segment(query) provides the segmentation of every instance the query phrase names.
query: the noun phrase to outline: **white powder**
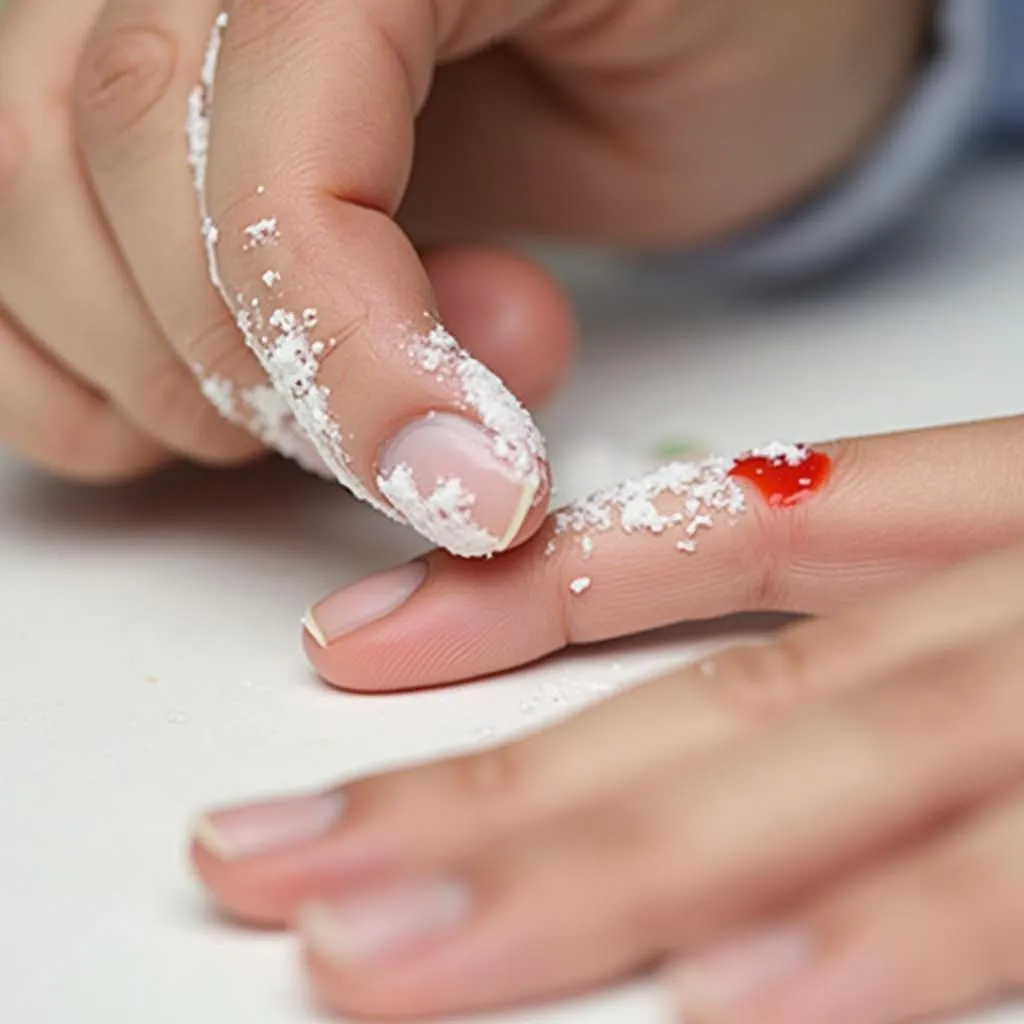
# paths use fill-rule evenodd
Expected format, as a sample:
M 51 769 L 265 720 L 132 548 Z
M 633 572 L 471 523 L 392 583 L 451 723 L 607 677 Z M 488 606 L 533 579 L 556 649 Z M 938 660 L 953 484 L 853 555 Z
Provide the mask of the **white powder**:
M 570 591 L 575 595 L 579 596 L 588 590 L 592 584 L 592 579 L 586 576 L 582 576 L 574 579 L 570 582 L 569 587 Z
M 202 367 L 195 368 L 205 394 L 215 397 L 217 407 L 228 418 L 246 428 L 270 447 L 321 472 L 324 464 L 347 489 L 396 521 L 402 518 L 368 492 L 348 466 L 348 460 L 341 443 L 341 431 L 328 408 L 328 391 L 317 383 L 323 343 L 310 342 L 302 316 L 277 307 L 267 317 L 261 306 L 261 299 L 229 294 L 219 269 L 217 246 L 221 242 L 220 233 L 210 216 L 206 188 L 215 76 L 228 14 L 217 16 L 203 66 L 201 82 L 189 95 L 186 131 L 210 279 L 233 315 L 247 345 L 257 357 L 270 382 L 244 390 L 240 396 L 227 389 L 223 381 L 204 381 Z M 276 217 L 264 217 L 243 230 L 251 245 L 263 245 L 280 236 Z M 282 280 L 277 270 L 266 270 L 261 281 L 268 289 Z M 316 354 L 313 345 L 322 344 Z
M 689 538 L 679 550 L 696 550 L 691 539 L 698 530 L 712 526 L 716 512 L 735 517 L 745 509 L 742 488 L 728 475 L 735 463 L 731 460 L 712 457 L 699 462 L 672 462 L 646 475 L 592 495 L 556 513 L 555 520 L 556 536 L 568 533 L 576 536 L 581 546 L 587 539 L 586 551 L 593 551 L 594 535 L 607 532 L 617 527 L 627 534 L 642 532 L 659 535 L 681 527 Z
M 715 675 L 717 671 L 717 668 L 714 662 L 710 660 L 705 660 L 700 663 L 698 667 L 700 673 L 706 676 L 711 677 Z
M 589 559 L 594 550 L 594 542 L 592 537 L 588 535 L 583 535 L 578 542 L 584 559 Z
M 810 451 L 806 445 L 790 444 L 779 442 L 772 442 L 767 445 L 745 452 L 743 458 L 762 458 L 777 463 L 785 463 L 790 466 L 798 466 L 807 461 Z
M 687 535 L 692 538 L 701 528 L 710 528 L 713 524 L 713 518 L 706 514 L 699 514 L 693 518 L 686 528 Z
M 208 153 L 216 71 L 227 15 L 217 17 L 207 52 L 201 82 L 189 97 L 187 125 L 190 165 L 193 171 L 211 280 L 236 318 L 236 324 L 270 380 L 264 391 L 237 396 L 220 381 L 204 383 L 204 391 L 224 414 L 248 427 L 267 444 L 293 457 L 312 446 L 337 479 L 357 496 L 393 519 L 404 521 L 402 516 L 376 498 L 353 473 L 343 443 L 345 435 L 329 404 L 329 390 L 319 382 L 320 362 L 328 346 L 309 335 L 319 322 L 319 313 L 308 307 L 297 313 L 280 305 L 269 311 L 262 308 L 262 298 L 229 293 L 219 270 L 217 250 L 223 239 L 210 216 L 206 191 Z M 432 322 L 428 332 L 412 337 L 408 347 L 417 365 L 455 387 L 461 408 L 473 412 L 493 435 L 494 454 L 522 483 L 525 500 L 537 503 L 545 446 L 529 414 L 493 373 L 469 356 L 440 325 Z M 456 479 L 439 481 L 432 495 L 420 496 L 409 468 L 401 469 L 377 481 L 382 493 L 402 509 L 408 522 L 423 535 L 456 554 L 475 556 L 493 553 L 501 541 L 475 524 L 469 514 L 475 500 Z M 277 218 L 268 215 L 243 229 L 246 249 L 266 245 L 281 238 Z M 281 275 L 271 268 L 261 276 L 267 290 L 281 282 Z
M 539 468 L 546 456 L 544 442 L 529 413 L 494 373 L 467 353 L 441 324 L 434 323 L 426 334 L 413 333 L 408 342 L 410 358 L 414 365 L 445 383 L 454 384 L 458 389 L 460 407 L 475 414 L 493 435 L 493 454 L 503 465 L 512 470 L 517 480 L 537 493 L 540 486 Z
M 697 550 L 697 546 L 695 540 L 681 540 L 676 543 L 676 549 L 681 552 L 693 554 Z
M 381 475 L 378 480 L 381 491 L 394 505 L 404 511 L 410 525 L 423 535 L 430 538 L 455 555 L 466 557 L 481 557 L 493 553 L 498 545 L 499 539 L 473 522 L 471 513 L 477 497 L 465 489 L 458 477 L 438 478 L 434 491 L 425 497 L 420 494 L 412 470 L 408 465 L 401 464 L 388 475 Z
M 244 228 L 244 233 L 249 239 L 247 246 L 252 247 L 260 247 L 265 246 L 278 239 L 278 223 L 275 217 L 266 217 Z

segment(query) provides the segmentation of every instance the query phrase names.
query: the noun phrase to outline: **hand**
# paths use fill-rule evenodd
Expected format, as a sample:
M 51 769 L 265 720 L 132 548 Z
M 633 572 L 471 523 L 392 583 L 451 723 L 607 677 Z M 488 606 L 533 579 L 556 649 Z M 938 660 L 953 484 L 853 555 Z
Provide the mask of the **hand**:
M 244 920 L 275 924 L 298 920 L 316 990 L 335 1009 L 388 1017 L 442 1014 L 564 994 L 658 964 L 680 1020 L 721 1024 L 897 1024 L 987 1001 L 1024 986 L 1024 892 L 1015 869 L 1024 835 L 1024 590 L 1024 508 L 1021 419 L 830 445 L 834 461 L 821 489 L 796 505 L 769 507 L 744 483 L 747 511 L 698 531 L 696 552 L 675 550 L 693 518 L 685 493 L 659 499 L 658 510 L 685 514 L 663 532 L 564 532 L 547 558 L 545 534 L 482 571 L 437 555 L 410 604 L 313 654 L 333 678 L 369 688 L 369 665 L 380 664 L 385 686 L 414 683 L 407 665 L 423 665 L 429 683 L 526 662 L 572 639 L 593 640 L 686 617 L 759 607 L 824 611 L 868 590 L 882 593 L 785 630 L 770 644 L 738 648 L 634 690 L 547 731 L 488 752 L 385 774 L 317 794 L 219 811 L 201 820 L 194 847 L 196 867 L 214 900 Z M 887 585 L 963 557 L 955 566 L 898 589 Z M 576 596 L 567 583 L 585 571 L 593 585 Z M 386 595 L 379 583 L 361 586 L 366 597 Z
M 523 231 L 673 247 L 714 238 L 752 225 L 827 183 L 871 142 L 913 72 L 931 12 L 926 0 L 853 0 L 825 5 L 803 0 L 754 5 L 713 3 L 489 1 L 232 3 L 219 66 L 211 136 L 206 135 L 210 89 L 196 93 L 219 0 L 13 0 L 0 28 L 0 112 L 4 158 L 0 299 L 10 316 L 0 329 L 6 371 L 0 384 L 0 433 L 5 443 L 68 475 L 101 478 L 133 475 L 174 453 L 217 463 L 250 458 L 260 445 L 214 420 L 195 387 L 260 441 L 325 467 L 361 495 L 460 555 L 492 552 L 530 536 L 541 523 L 548 490 L 543 445 L 510 394 L 432 325 L 439 316 L 526 401 L 550 388 L 564 367 L 571 331 L 563 300 L 540 271 L 503 251 L 468 249 L 464 241 Z M 192 154 L 212 244 L 204 252 L 181 128 L 190 97 Z M 208 256 L 222 295 L 208 282 Z

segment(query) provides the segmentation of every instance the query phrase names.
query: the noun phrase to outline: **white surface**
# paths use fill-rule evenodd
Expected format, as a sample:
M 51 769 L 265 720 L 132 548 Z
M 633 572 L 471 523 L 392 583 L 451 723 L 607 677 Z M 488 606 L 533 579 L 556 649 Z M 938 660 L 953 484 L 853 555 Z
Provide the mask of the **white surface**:
M 321 782 L 333 776 L 491 740 L 558 714 L 693 653 L 684 635 L 668 635 L 565 658 L 482 685 L 395 698 L 349 698 L 311 680 L 298 649 L 297 616 L 308 599 L 412 552 L 410 540 L 322 484 L 279 472 L 214 476 L 187 473 L 117 494 L 74 492 L 0 462 L 0 615 L 4 656 L 0 677 L 0 1001 L 3 1019 L 22 1024 L 185 1024 L 300 1024 L 314 1017 L 305 1003 L 288 939 L 229 929 L 207 916 L 181 856 L 186 822 L 196 808 L 222 800 Z M 1002 159 L 964 181 L 901 253 L 826 291 L 724 310 L 722 304 L 617 281 L 592 290 L 586 314 L 592 344 L 571 392 L 546 419 L 566 493 L 625 470 L 660 438 L 676 430 L 726 449 L 779 437 L 808 439 L 1022 411 L 1024 401 L 1024 162 Z M 507 1020 L 576 1024 L 652 1024 L 659 1019 L 653 994 L 639 989 L 556 1010 L 533 1009 Z M 1024 1010 L 985 1019 L 1024 1022 Z

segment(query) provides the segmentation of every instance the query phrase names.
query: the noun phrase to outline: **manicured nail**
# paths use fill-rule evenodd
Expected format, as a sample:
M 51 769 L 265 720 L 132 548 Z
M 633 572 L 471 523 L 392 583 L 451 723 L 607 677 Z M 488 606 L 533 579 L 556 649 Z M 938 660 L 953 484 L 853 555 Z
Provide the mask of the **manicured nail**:
M 390 614 L 407 602 L 423 583 L 428 571 L 427 563 L 420 560 L 367 578 L 324 599 L 305 613 L 303 624 L 306 630 L 321 647 L 326 647 L 334 641 Z
M 679 1020 L 687 1024 L 701 1024 L 729 1017 L 730 1013 L 789 981 L 805 970 L 813 955 L 813 944 L 809 935 L 801 929 L 780 928 L 759 933 L 711 950 L 667 971 L 664 980 Z
M 536 470 L 524 476 L 500 458 L 501 444 L 492 434 L 470 420 L 451 414 L 433 413 L 407 426 L 386 445 L 379 464 L 378 487 L 391 503 L 421 535 L 454 554 L 466 557 L 482 557 L 505 550 L 518 534 L 528 514 L 541 481 Z
M 222 859 L 237 859 L 284 849 L 321 837 L 337 823 L 343 810 L 343 796 L 339 793 L 325 793 L 270 801 L 212 812 L 199 818 L 194 829 L 194 837 L 202 846 Z
M 449 880 L 435 880 L 398 885 L 338 902 L 314 902 L 301 909 L 298 920 L 299 933 L 314 953 L 339 966 L 353 966 L 399 954 L 459 924 L 468 914 L 471 904 L 469 890 L 461 883 Z

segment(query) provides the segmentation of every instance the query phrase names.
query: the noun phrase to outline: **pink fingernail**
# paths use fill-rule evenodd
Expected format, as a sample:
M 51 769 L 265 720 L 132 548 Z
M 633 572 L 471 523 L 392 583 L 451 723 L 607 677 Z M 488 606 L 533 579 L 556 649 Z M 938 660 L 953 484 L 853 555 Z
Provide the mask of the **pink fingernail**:
M 323 836 L 338 822 L 343 809 L 343 796 L 339 793 L 327 793 L 275 800 L 216 811 L 202 816 L 195 825 L 194 836 L 199 843 L 221 859 L 236 859 L 266 853 L 297 845 Z
M 667 971 L 663 979 L 680 1020 L 692 1024 L 727 1016 L 729 1012 L 787 982 L 805 970 L 813 955 L 813 944 L 807 932 L 797 928 L 779 928 L 758 933 L 711 950 Z
M 442 879 L 402 884 L 338 902 L 319 901 L 308 905 L 301 910 L 298 921 L 298 931 L 311 950 L 328 961 L 343 966 L 352 966 L 395 955 L 459 924 L 468 914 L 472 903 L 467 887 L 458 881 Z
M 407 426 L 386 445 L 379 464 L 378 487 L 391 503 L 421 535 L 456 555 L 470 558 L 490 555 L 508 548 L 521 529 L 541 482 L 536 470 L 524 477 L 500 458 L 500 442 L 485 429 L 463 417 L 444 413 L 433 413 Z
M 320 646 L 324 647 L 350 633 L 390 614 L 406 603 L 421 586 L 428 572 L 427 563 L 416 561 L 401 567 L 367 578 L 324 599 L 306 612 L 303 623 L 307 631 Z

